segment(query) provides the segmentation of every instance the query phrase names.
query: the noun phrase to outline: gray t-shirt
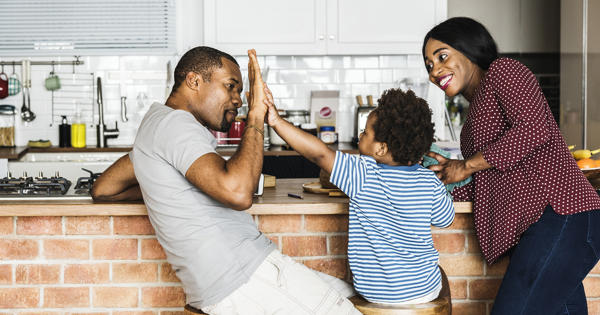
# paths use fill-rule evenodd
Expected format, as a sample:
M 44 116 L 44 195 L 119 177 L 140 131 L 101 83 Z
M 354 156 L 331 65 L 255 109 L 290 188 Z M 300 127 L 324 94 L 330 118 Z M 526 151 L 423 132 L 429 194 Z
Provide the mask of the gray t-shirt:
M 133 164 L 136 177 L 139 182 L 150 220 L 156 231 L 157 238 L 167 254 L 167 259 L 183 284 L 187 302 L 198 308 L 217 303 L 245 283 L 266 257 L 275 248 L 271 241 L 258 230 L 251 216 L 246 212 L 233 210 L 199 190 L 185 178 L 185 174 L 195 160 L 207 153 L 215 153 L 216 143 L 214 136 L 187 111 L 173 109 L 160 103 L 154 103 L 145 116 L 139 128 L 130 158 Z

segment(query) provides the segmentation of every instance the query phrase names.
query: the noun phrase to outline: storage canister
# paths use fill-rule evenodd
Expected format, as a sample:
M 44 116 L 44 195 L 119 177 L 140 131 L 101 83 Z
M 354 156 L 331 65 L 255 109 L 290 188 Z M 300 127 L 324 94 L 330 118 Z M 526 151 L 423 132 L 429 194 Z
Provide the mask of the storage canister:
M 302 125 L 300 124 L 309 123 L 310 118 L 309 115 L 309 111 L 305 110 L 287 110 L 287 120 L 298 128 Z
M 15 147 L 15 107 L 11 105 L 0 105 L 0 147 Z
M 321 126 L 319 130 L 319 138 L 326 144 L 332 144 L 336 142 L 337 140 L 337 134 L 335 131 L 335 127 L 333 126 Z

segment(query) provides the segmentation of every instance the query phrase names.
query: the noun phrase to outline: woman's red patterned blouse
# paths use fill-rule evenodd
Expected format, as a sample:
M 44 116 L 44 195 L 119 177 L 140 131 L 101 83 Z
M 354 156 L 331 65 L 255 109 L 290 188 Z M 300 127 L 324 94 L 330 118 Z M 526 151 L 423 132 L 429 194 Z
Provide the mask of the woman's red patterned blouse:
M 512 59 L 500 58 L 493 62 L 475 93 L 461 135 L 461 150 L 465 159 L 481 151 L 486 161 L 494 167 L 474 174 L 472 183 L 457 189 L 453 192 L 455 200 L 472 200 L 475 224 L 481 250 L 487 262 L 491 264 L 511 247 L 517 244 L 520 236 L 528 227 L 539 219 L 546 206 L 551 205 L 558 214 L 571 214 L 600 208 L 600 197 L 578 168 L 568 149 L 535 76 L 526 66 Z

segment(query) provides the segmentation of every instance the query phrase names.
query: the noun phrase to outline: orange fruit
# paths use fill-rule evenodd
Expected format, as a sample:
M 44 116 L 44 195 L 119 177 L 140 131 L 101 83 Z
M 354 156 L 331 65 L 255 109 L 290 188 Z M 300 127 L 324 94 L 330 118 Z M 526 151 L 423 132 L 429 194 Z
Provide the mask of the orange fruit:
M 595 166 L 596 168 L 600 167 L 600 160 L 595 160 Z
M 581 159 L 577 161 L 577 164 L 580 169 L 584 169 L 595 168 L 597 164 L 596 165 L 596 161 L 589 158 L 584 158 L 586 159 Z

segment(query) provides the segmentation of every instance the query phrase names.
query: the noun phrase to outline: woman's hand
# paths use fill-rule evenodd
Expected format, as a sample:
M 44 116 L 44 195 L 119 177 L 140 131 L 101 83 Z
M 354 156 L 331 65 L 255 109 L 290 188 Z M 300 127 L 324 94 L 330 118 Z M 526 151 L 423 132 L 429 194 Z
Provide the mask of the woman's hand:
M 459 182 L 467 178 L 473 174 L 467 167 L 465 160 L 460 160 L 448 159 L 439 154 L 432 152 L 427 153 L 428 156 L 436 159 L 440 164 L 428 166 L 428 168 L 433 171 L 437 173 L 437 177 L 445 184 L 449 184 Z

